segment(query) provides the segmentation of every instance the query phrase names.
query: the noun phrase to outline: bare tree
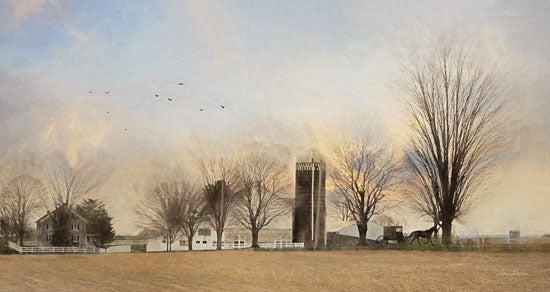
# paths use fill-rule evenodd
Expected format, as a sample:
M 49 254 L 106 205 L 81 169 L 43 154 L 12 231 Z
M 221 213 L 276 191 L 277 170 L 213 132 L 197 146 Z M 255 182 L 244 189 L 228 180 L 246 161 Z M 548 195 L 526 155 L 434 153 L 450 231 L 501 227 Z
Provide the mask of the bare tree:
M 345 198 L 344 197 L 334 193 L 333 193 L 329 195 L 329 200 L 328 198 L 330 209 L 330 213 L 332 218 L 336 220 L 343 221 L 349 221 L 353 220 L 353 217 L 351 213 L 350 208 L 347 204 L 347 202 Z
M 432 193 L 439 188 L 431 188 L 438 183 L 431 180 L 429 184 L 425 184 L 422 180 L 423 177 L 417 174 L 413 174 L 408 180 L 407 186 L 405 190 L 408 194 L 408 204 L 411 209 L 422 217 L 426 217 L 433 222 L 434 226 L 440 226 L 441 222 L 439 217 L 441 213 L 440 208 L 436 201 L 436 198 L 441 195 Z M 437 238 L 438 230 L 434 231 L 434 237 Z M 435 177 L 429 178 L 430 180 L 435 179 Z
M 23 246 L 23 242 L 25 233 L 28 230 L 30 217 L 34 215 L 41 206 L 41 203 L 45 194 L 45 190 L 41 181 L 31 176 L 23 174 L 14 178 L 6 185 L 2 191 L 2 207 L 4 215 L 11 224 L 13 229 L 16 233 L 19 245 Z
M 374 145 L 368 138 L 351 139 L 334 147 L 331 166 L 330 175 L 332 181 L 335 187 L 335 195 L 340 196 L 340 200 L 348 206 L 352 216 L 356 222 L 359 232 L 359 245 L 366 245 L 366 235 L 368 227 L 368 222 L 373 215 L 381 214 L 386 209 L 388 205 L 381 204 L 398 183 L 396 179 L 397 165 L 391 154 L 382 147 Z
M 282 196 L 287 193 L 290 186 L 290 180 L 287 167 L 276 158 L 275 156 L 259 152 L 255 152 L 245 156 L 238 165 L 237 178 L 240 189 L 235 210 L 235 217 L 243 227 L 251 231 L 252 235 L 252 248 L 259 248 L 258 235 L 261 230 L 275 219 L 287 213 L 291 210 L 287 200 Z
M 443 243 L 448 246 L 451 242 L 451 230 L 453 221 L 462 217 L 469 211 L 479 194 L 477 191 L 488 169 L 495 157 L 495 151 L 501 143 L 500 126 L 500 116 L 503 105 L 495 75 L 488 71 L 486 66 L 476 63 L 461 47 L 444 43 L 430 55 L 422 59 L 412 61 L 408 72 L 410 77 L 406 89 L 407 102 L 411 120 L 412 133 L 406 158 L 408 166 L 419 188 L 416 197 L 421 212 L 441 222 Z
M 151 229 L 162 234 L 166 242 L 166 251 L 171 251 L 171 246 L 178 233 L 180 228 L 181 218 L 180 199 L 178 196 L 178 188 L 177 183 L 172 182 L 170 183 L 162 183 L 155 186 L 146 194 L 144 199 L 139 203 L 136 209 L 136 213 L 141 217 L 143 227 Z
M 216 231 L 217 241 L 217 249 L 221 250 L 222 246 L 223 232 L 229 227 L 235 224 L 234 218 L 230 217 L 236 207 L 237 195 L 234 191 L 237 187 L 236 182 L 236 164 L 233 160 L 222 158 L 203 161 L 200 162 L 200 169 L 205 185 L 204 191 L 205 207 L 205 215 L 210 225 Z
M 71 244 L 70 237 L 70 224 L 74 217 L 73 208 L 83 197 L 88 195 L 99 188 L 102 178 L 101 174 L 95 167 L 95 163 L 84 163 L 79 166 L 72 166 L 63 158 L 55 160 L 47 174 L 48 178 L 47 191 L 55 209 L 52 213 L 52 217 L 54 228 L 54 234 L 52 242 L 53 246 L 66 246 Z
M 188 182 L 184 181 L 181 181 L 178 186 L 177 201 L 179 212 L 179 226 L 182 232 L 188 238 L 188 250 L 193 250 L 193 238 L 201 225 L 206 221 L 206 217 L 204 215 L 204 207 L 205 203 L 203 194 L 197 190 L 197 188 Z
M 48 174 L 48 192 L 55 206 L 66 205 L 70 208 L 75 204 L 78 204 L 80 199 L 96 190 L 100 186 L 101 178 L 97 172 L 93 168 L 93 164 L 83 164 L 82 166 L 74 167 L 70 165 L 65 161 L 60 160 L 55 164 L 53 164 L 49 173 Z
M 0 236 L 6 241 L 13 241 L 16 233 L 15 227 L 14 219 L 12 215 L 11 208 L 9 208 L 9 200 L 4 192 L 0 192 Z

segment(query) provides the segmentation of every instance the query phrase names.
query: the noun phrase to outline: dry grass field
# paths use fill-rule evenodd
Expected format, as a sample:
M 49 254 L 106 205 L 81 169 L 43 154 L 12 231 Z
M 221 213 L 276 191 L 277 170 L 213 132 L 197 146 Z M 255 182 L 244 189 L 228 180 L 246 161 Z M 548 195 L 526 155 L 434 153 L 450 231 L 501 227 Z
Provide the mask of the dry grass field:
M 170 290 L 215 291 L 225 290 L 238 291 L 332 291 L 415 290 L 430 291 L 491 290 L 496 291 L 523 290 L 550 291 L 550 253 L 532 252 L 494 252 L 490 253 L 474 252 L 371 250 L 314 251 L 266 251 L 236 250 L 232 251 L 222 251 L 166 253 L 149 253 L 86 255 L 12 255 L 0 256 L 0 291 L 54 290 L 59 291 L 77 290 L 82 291 L 149 291 Z M 513 275 L 515 269 L 519 275 Z

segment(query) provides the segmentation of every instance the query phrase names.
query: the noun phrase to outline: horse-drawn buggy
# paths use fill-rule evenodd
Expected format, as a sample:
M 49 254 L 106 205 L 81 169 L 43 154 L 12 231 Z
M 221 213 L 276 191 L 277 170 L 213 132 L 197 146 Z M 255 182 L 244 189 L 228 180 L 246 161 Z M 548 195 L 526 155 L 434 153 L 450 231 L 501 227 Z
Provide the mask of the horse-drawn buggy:
M 381 247 L 387 246 L 389 242 L 394 243 L 404 243 L 405 239 L 403 233 L 403 227 L 401 226 L 384 226 L 383 231 L 383 235 L 380 235 L 376 240 L 376 244 Z

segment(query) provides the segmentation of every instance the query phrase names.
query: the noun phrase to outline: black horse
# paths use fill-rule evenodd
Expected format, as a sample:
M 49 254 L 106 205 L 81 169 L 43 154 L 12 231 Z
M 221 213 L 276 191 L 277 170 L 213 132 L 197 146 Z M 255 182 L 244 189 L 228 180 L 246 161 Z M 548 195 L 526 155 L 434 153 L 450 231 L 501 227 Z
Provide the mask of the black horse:
M 428 239 L 427 240 L 428 243 L 429 241 L 432 245 L 436 245 L 431 241 L 432 234 L 438 230 L 437 226 L 433 226 L 433 227 L 427 230 L 421 230 L 413 231 L 410 235 L 409 237 L 410 241 L 409 241 L 411 245 L 414 241 L 414 240 L 418 240 L 417 241 L 420 246 L 421 244 L 419 239 L 420 237 Z

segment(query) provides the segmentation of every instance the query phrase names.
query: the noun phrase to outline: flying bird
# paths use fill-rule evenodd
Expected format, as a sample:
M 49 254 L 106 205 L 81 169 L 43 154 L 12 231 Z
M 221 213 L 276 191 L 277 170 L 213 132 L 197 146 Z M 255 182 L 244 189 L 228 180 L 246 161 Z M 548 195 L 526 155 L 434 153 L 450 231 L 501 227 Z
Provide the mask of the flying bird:
M 105 113 L 110 114 L 110 112 L 108 111 Z
M 158 98 L 160 96 L 158 94 L 154 94 L 156 95 L 154 96 Z
M 109 91 L 104 92 L 107 94 L 109 94 Z
M 220 105 L 221 109 L 224 109 L 226 107 L 224 105 Z
M 179 84 L 180 86 L 185 84 L 181 82 Z
M 200 111 L 204 111 L 204 109 L 202 108 L 200 108 Z
M 124 131 L 127 131 L 127 128 L 124 128 Z
M 168 98 L 167 97 L 168 101 L 173 101 L 173 98 Z
M 89 91 L 89 94 L 92 94 L 92 91 Z

